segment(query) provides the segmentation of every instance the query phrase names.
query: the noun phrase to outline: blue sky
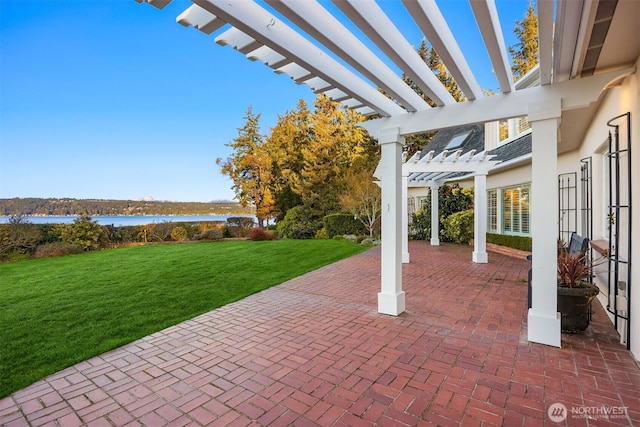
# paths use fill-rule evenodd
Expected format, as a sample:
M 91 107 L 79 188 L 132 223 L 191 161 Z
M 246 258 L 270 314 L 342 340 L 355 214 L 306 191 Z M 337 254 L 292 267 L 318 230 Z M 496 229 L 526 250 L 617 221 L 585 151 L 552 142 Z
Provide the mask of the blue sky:
M 261 114 L 261 129 L 264 134 L 276 123 L 278 115 L 294 108 L 301 97 L 311 104 L 316 97 L 306 85 L 298 86 L 286 76 L 276 74 L 260 62 L 251 62 L 233 49 L 216 45 L 213 37 L 177 24 L 174 18 L 191 3 L 175 0 L 162 11 L 131 0 L 0 0 L 0 197 L 59 197 L 138 200 L 149 196 L 157 200 L 208 201 L 234 198 L 230 182 L 215 163 L 216 158 L 229 156 L 230 150 L 224 145 L 237 136 L 248 107 Z M 437 0 L 483 89 L 497 89 L 497 83 L 466 0 Z M 507 45 L 517 43 L 512 31 L 516 21 L 524 17 L 529 0 L 498 0 L 497 5 Z M 399 0 L 384 0 L 379 3 L 398 23 L 407 14 Z M 419 44 L 421 37 L 415 29 L 407 26 L 407 37 L 411 43 Z

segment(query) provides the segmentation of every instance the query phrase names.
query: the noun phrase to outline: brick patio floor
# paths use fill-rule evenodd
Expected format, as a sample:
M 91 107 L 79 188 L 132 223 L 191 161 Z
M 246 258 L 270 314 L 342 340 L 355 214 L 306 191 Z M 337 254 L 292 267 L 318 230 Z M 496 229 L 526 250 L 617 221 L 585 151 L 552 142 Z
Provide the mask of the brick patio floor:
M 472 264 L 470 247 L 444 244 L 435 248 L 424 242 L 411 242 L 411 263 L 404 268 L 404 288 L 407 294 L 407 311 L 398 317 L 377 314 L 380 250 L 376 248 L 272 288 L 74 366 L 0 400 L 0 426 L 142 426 L 260 425 L 279 426 L 390 426 L 413 425 L 467 426 L 486 425 L 523 426 L 553 425 L 640 425 L 640 369 L 618 338 L 599 303 L 591 326 L 585 335 L 563 335 L 561 349 L 526 342 L 526 293 L 527 261 L 491 253 L 488 264 Z M 592 415 L 584 419 L 571 414 L 560 424 L 550 421 L 547 411 L 554 402 Z M 628 415 L 608 418 L 601 413 L 625 407 Z

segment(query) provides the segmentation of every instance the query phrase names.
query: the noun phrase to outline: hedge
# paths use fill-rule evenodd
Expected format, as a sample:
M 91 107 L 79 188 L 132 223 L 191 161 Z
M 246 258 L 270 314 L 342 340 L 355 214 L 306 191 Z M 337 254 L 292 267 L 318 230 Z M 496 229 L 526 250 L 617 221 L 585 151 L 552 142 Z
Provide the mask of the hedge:
M 505 235 L 499 234 L 487 233 L 486 236 L 487 242 L 525 251 L 531 251 L 532 245 L 532 238 L 523 236 Z

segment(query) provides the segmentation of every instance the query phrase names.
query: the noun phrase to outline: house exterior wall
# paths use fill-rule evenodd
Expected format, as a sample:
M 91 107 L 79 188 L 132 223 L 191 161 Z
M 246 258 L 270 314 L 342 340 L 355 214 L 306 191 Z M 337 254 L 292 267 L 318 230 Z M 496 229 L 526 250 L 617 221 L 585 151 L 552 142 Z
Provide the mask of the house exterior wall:
M 636 73 L 626 78 L 617 86 L 610 88 L 605 94 L 601 105 L 594 117 L 579 149 L 560 156 L 558 162 L 558 173 L 575 172 L 580 176 L 580 159 L 592 157 L 593 209 L 593 239 L 607 239 L 609 234 L 607 214 L 608 200 L 606 159 L 605 155 L 608 150 L 608 134 L 613 128 L 607 126 L 607 122 L 616 116 L 631 112 L 631 173 L 632 193 L 630 203 L 632 208 L 631 229 L 633 243 L 640 241 L 640 147 L 638 143 L 640 135 L 640 73 Z M 630 349 L 635 358 L 640 361 L 640 245 L 634 244 L 632 248 L 631 262 L 630 329 L 631 334 Z M 620 218 L 620 225 L 622 229 L 629 227 L 628 219 Z M 600 296 L 606 307 L 606 292 Z M 600 288 L 606 291 L 606 284 L 600 283 Z M 606 278 L 606 273 L 602 273 L 599 278 Z M 623 177 L 623 185 L 626 185 L 627 178 Z M 636 70 L 640 65 L 640 61 L 636 61 Z M 624 335 L 625 331 L 620 328 L 619 332 Z M 578 221 L 580 226 L 580 215 Z

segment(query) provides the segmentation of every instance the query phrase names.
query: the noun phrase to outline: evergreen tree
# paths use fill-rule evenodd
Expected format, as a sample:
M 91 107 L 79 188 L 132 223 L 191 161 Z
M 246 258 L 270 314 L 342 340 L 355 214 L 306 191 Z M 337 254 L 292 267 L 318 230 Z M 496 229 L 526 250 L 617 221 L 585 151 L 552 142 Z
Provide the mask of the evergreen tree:
M 275 199 L 273 194 L 272 165 L 272 160 L 268 152 L 265 148 L 264 136 L 259 132 L 259 122 L 260 114 L 254 115 L 250 105 L 245 116 L 246 124 L 238 130 L 238 137 L 226 145 L 234 149 L 233 155 L 224 161 L 220 158 L 216 159 L 217 164 L 222 166 L 221 173 L 229 176 L 233 182 L 232 188 L 238 201 L 244 206 L 250 203 L 254 204 L 259 225 L 263 227 L 264 221 L 272 217 L 275 204 Z
M 331 101 L 325 95 L 320 95 L 314 103 L 314 111 L 310 111 L 305 102 L 300 100 L 297 109 L 281 116 L 267 141 L 268 150 L 273 161 L 273 174 L 278 177 L 278 205 L 285 209 L 291 207 L 291 201 L 296 199 L 292 194 L 296 195 L 317 220 L 325 215 L 339 210 L 338 195 L 344 186 L 343 177 L 348 169 L 369 167 L 377 161 L 378 148 L 366 134 L 362 128 L 355 126 L 363 120 L 362 116 L 352 110 L 341 108 L 339 103 Z M 278 216 L 284 216 L 284 210 Z
M 444 87 L 448 90 L 456 101 L 460 101 L 464 100 L 464 95 L 433 47 L 427 45 L 426 41 L 424 38 L 416 52 L 420 57 L 434 73 L 442 83 Z M 430 132 L 421 134 L 412 135 L 405 138 L 405 150 L 408 157 L 412 156 L 415 152 L 420 150 L 430 142 L 436 132 Z M 431 106 L 435 108 L 437 104 L 426 95 L 418 85 L 405 75 L 403 75 L 403 80 Z
M 533 5 L 530 4 L 526 13 L 525 18 L 521 21 L 517 21 L 514 31 L 519 41 L 514 47 L 509 47 L 509 52 L 513 59 L 512 71 L 515 82 L 523 76 L 537 64 L 539 59 L 538 52 L 538 20 Z

